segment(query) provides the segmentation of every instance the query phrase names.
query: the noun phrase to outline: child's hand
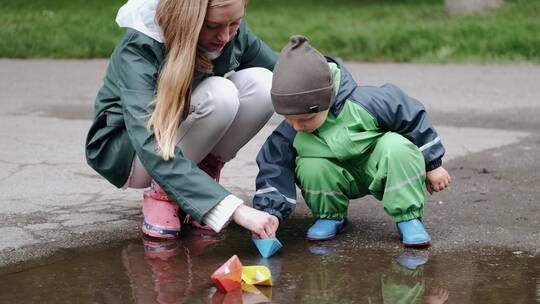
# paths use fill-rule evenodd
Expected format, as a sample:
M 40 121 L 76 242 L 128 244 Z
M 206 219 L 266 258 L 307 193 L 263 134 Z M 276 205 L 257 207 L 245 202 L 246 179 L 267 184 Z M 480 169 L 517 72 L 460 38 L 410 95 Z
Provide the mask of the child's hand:
M 245 205 L 240 205 L 233 214 L 233 220 L 239 225 L 251 231 L 256 237 L 260 239 L 275 238 L 275 234 L 279 225 L 279 221 L 278 218 L 266 212 L 260 211 Z
M 441 166 L 433 170 L 426 173 L 426 187 L 427 191 L 431 194 L 434 192 L 438 192 L 443 190 L 448 187 L 451 181 L 451 177 L 447 171 Z

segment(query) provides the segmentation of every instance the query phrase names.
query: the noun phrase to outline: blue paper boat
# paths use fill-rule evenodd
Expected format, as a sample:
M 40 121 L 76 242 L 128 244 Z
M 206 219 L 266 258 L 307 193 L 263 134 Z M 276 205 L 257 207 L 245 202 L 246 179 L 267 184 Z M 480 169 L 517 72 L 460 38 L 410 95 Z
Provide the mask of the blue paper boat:
M 273 255 L 281 248 L 282 248 L 282 245 L 280 241 L 276 239 L 255 239 L 253 238 L 252 240 L 259 251 L 264 258 L 267 258 Z

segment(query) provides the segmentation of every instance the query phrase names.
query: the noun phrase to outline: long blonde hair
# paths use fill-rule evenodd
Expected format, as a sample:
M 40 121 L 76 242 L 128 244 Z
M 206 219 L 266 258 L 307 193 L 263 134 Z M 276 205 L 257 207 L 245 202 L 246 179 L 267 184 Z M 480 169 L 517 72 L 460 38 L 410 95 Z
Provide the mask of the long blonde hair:
M 155 20 L 162 30 L 166 53 L 166 58 L 158 79 L 155 107 L 148 120 L 147 127 L 153 130 L 161 156 L 166 160 L 174 157 L 174 151 L 176 144 L 177 129 L 181 121 L 189 115 L 193 78 L 195 70 L 203 72 L 211 72 L 213 67 L 209 59 L 201 52 L 197 51 L 198 38 L 202 28 L 208 8 L 228 5 L 235 0 L 160 0 L 157 8 Z

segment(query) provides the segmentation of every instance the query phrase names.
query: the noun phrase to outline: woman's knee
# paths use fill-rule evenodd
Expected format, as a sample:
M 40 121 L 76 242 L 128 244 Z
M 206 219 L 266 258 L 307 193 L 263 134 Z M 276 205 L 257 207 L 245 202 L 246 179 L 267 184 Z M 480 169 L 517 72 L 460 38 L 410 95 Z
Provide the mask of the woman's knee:
M 262 110 L 273 112 L 270 93 L 273 73 L 267 69 L 256 67 L 242 70 L 231 75 L 229 78 L 235 85 L 239 91 L 240 100 L 242 104 L 241 106 L 255 106 Z
M 212 76 L 204 80 L 196 89 L 192 97 L 192 106 L 194 109 L 194 113 L 199 117 L 203 117 L 212 116 L 213 122 L 220 124 L 229 124 L 235 117 L 239 107 L 239 92 L 233 82 L 223 77 Z
M 265 68 L 257 67 L 253 67 L 236 72 L 229 76 L 229 78 L 240 90 L 246 87 L 254 87 L 260 91 L 267 92 L 269 93 L 271 88 L 273 73 L 269 70 Z

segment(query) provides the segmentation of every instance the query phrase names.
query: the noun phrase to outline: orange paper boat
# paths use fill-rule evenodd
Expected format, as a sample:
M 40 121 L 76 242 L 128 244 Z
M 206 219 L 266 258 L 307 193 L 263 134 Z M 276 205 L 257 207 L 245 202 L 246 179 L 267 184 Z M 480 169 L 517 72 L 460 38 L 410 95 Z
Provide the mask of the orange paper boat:
M 226 262 L 211 275 L 211 278 L 220 291 L 229 292 L 240 288 L 242 280 L 242 264 L 239 259 L 237 255 L 234 255 Z

